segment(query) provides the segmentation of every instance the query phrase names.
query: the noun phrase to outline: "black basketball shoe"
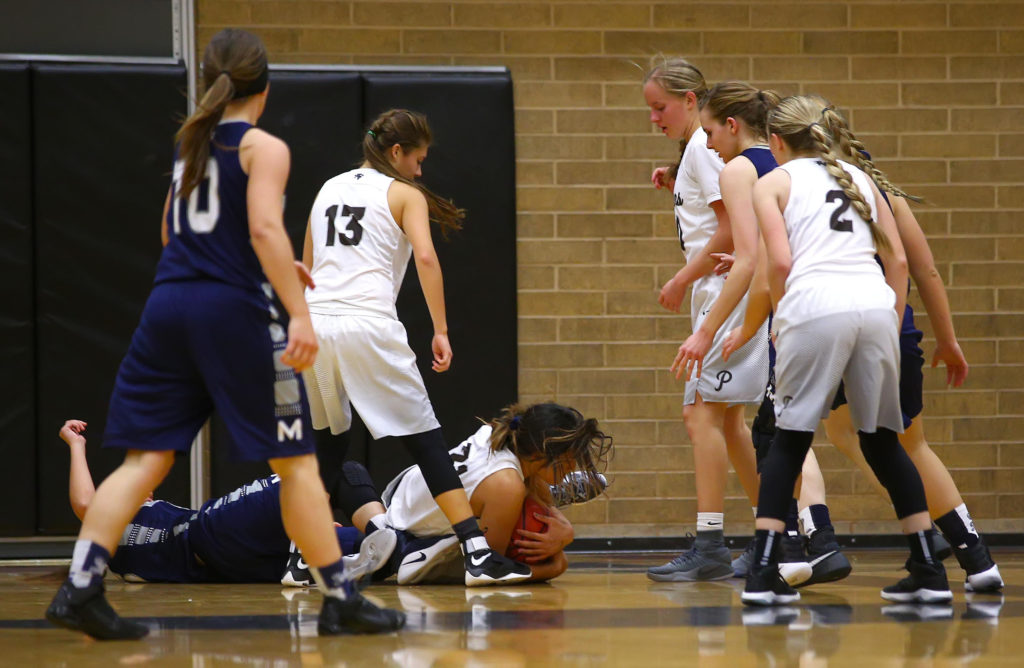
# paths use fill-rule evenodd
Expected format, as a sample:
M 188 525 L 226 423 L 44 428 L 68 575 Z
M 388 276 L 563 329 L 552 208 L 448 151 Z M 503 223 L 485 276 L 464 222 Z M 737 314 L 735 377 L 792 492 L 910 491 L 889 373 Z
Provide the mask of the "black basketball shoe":
M 790 604 L 800 599 L 800 594 L 785 581 L 779 571 L 778 563 L 770 563 L 764 566 L 755 563 L 751 566 L 741 598 L 743 604 L 765 606 Z
M 850 574 L 852 567 L 848 559 L 841 551 L 832 526 L 824 526 L 813 532 L 808 539 L 807 551 L 813 571 L 811 578 L 805 584 L 814 584 L 841 580 Z
M 325 596 L 319 617 L 317 627 L 319 635 L 336 635 L 350 633 L 370 634 L 396 631 L 404 626 L 407 617 L 400 611 L 378 607 L 358 593 L 344 600 L 333 596 Z
M 988 548 L 983 541 L 979 541 L 968 548 L 955 548 L 954 553 L 959 563 L 967 574 L 965 585 L 965 590 L 969 592 L 986 593 L 997 593 L 1004 586 L 998 567 L 991 558 Z
M 886 600 L 903 603 L 947 603 L 952 601 L 952 593 L 949 588 L 946 572 L 940 560 L 930 564 L 908 560 L 906 566 L 910 575 L 895 584 L 882 588 L 881 595 Z
M 146 626 L 120 617 L 109 604 L 105 597 L 102 583 L 83 589 L 76 589 L 66 580 L 59 590 L 45 613 L 46 619 L 52 624 L 68 629 L 83 632 L 97 640 L 132 640 L 139 639 L 147 635 L 149 630 Z
M 498 584 L 510 584 L 531 578 L 532 572 L 529 566 L 512 560 L 491 549 L 481 549 L 466 554 L 464 558 L 465 570 L 465 586 L 484 586 Z

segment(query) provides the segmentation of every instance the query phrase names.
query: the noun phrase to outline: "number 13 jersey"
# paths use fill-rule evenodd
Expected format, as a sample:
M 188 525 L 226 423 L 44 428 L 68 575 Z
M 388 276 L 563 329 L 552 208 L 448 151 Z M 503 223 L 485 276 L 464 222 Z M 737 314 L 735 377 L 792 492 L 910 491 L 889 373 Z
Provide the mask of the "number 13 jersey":
M 791 177 L 790 193 L 784 212 L 786 230 L 792 255 L 792 265 L 786 281 L 786 290 L 775 315 L 779 336 L 789 326 L 834 313 L 894 307 L 895 295 L 886 283 L 878 263 L 874 259 L 875 249 L 868 223 L 861 218 L 833 176 L 828 173 L 822 161 L 815 158 L 800 158 L 780 165 Z M 851 164 L 840 161 L 840 165 L 849 174 L 868 204 L 876 225 L 878 217 L 870 181 L 867 175 Z
M 325 182 L 316 198 L 310 214 L 310 230 L 313 252 L 312 274 L 316 284 L 316 289 L 306 291 L 307 302 L 312 313 L 331 315 L 346 314 L 377 315 L 397 320 L 395 301 L 407 268 L 412 249 L 408 239 L 393 217 L 388 202 L 387 193 L 394 179 L 370 168 L 361 168 L 341 174 Z

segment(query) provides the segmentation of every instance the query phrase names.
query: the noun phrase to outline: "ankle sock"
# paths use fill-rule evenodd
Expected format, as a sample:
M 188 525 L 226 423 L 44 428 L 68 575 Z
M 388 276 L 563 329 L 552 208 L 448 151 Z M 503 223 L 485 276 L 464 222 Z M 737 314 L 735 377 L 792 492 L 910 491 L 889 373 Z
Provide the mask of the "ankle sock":
M 466 555 L 482 550 L 489 550 L 490 547 L 479 526 L 476 516 L 472 516 L 451 526 L 460 542 L 463 554 Z
M 111 555 L 105 548 L 91 541 L 79 539 L 75 542 L 69 576 L 69 581 L 74 588 L 83 589 L 102 583 L 103 578 Z
M 704 531 L 724 531 L 724 513 L 718 512 L 697 512 L 697 524 L 696 526 L 698 533 Z
M 936 519 L 935 523 L 949 541 L 957 548 L 964 549 L 972 546 L 980 541 L 980 536 L 975 528 L 974 524 L 965 504 L 961 504 L 944 515 Z
M 331 564 L 318 568 L 310 567 L 310 571 L 322 593 L 326 596 L 332 596 L 344 600 L 353 596 L 356 592 L 355 584 L 351 578 L 346 574 L 343 561 L 339 560 Z

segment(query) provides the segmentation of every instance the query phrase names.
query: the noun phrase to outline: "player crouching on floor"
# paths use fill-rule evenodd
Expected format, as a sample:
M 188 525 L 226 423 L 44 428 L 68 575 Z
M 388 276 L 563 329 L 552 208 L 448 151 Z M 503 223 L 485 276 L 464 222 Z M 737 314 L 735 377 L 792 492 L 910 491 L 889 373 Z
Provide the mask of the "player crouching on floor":
M 556 506 L 592 499 L 604 490 L 608 482 L 596 469 L 608 461 L 613 439 L 599 430 L 597 420 L 584 418 L 578 410 L 554 403 L 542 403 L 525 407 L 516 404 L 503 409 L 500 416 L 486 423 L 449 452 L 490 547 L 531 566 L 531 582 L 549 580 L 565 572 L 568 563 L 563 550 L 573 539 L 573 527 Z M 397 545 L 387 564 L 373 578 L 382 579 L 395 574 L 400 585 L 463 581 L 462 553 L 448 521 L 434 501 L 418 467 L 408 468 L 391 481 L 380 496 L 363 465 L 350 461 L 345 464 L 340 494 L 340 507 L 351 516 L 353 524 L 370 538 L 377 531 L 397 534 Z M 541 502 L 543 511 L 523 513 L 528 498 Z M 532 524 L 537 531 L 523 530 Z

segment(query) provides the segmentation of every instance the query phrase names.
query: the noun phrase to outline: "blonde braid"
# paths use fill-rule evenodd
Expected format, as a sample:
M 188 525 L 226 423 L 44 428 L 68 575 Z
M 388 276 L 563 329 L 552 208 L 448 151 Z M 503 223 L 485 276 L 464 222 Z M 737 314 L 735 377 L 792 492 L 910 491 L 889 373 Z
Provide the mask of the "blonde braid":
M 823 161 L 829 174 L 836 180 L 858 214 L 864 221 L 868 223 L 872 238 L 875 243 L 877 249 L 891 250 L 891 245 L 887 237 L 877 225 L 872 216 L 870 207 L 860 190 L 843 167 L 839 163 L 831 149 L 830 135 L 820 123 L 814 122 L 808 128 L 811 137 L 814 141 L 819 156 Z
M 897 196 L 917 202 L 922 202 L 923 198 L 911 195 L 900 188 L 891 183 L 886 175 L 874 165 L 873 161 L 867 157 L 868 153 L 865 146 L 853 133 L 842 116 L 831 109 L 826 109 L 823 115 L 828 128 L 836 139 L 842 153 L 869 175 L 879 188 Z

